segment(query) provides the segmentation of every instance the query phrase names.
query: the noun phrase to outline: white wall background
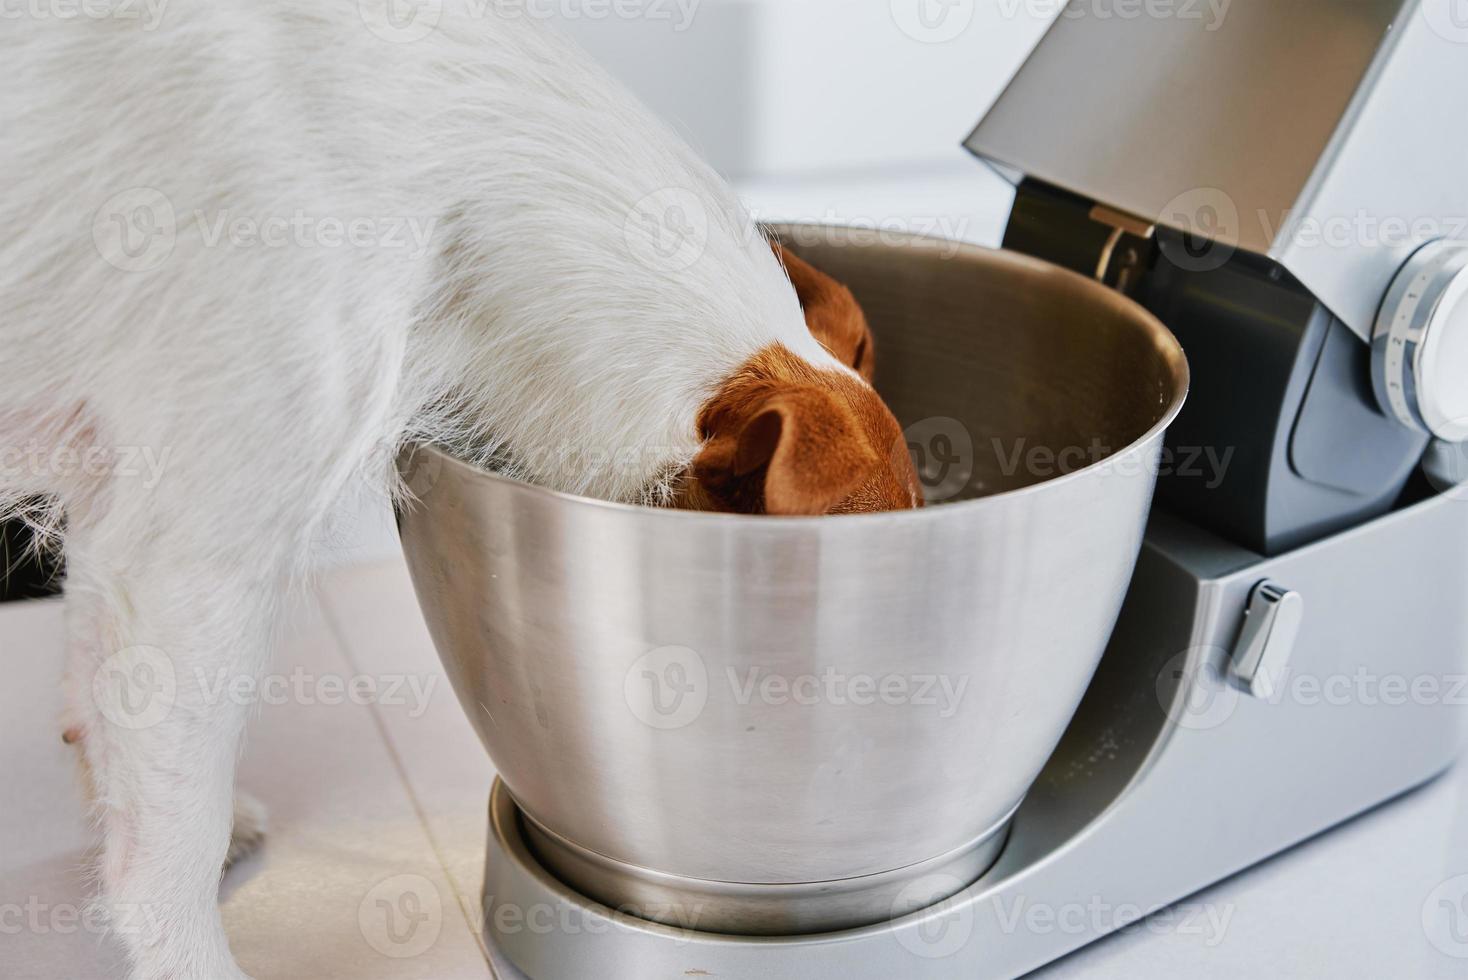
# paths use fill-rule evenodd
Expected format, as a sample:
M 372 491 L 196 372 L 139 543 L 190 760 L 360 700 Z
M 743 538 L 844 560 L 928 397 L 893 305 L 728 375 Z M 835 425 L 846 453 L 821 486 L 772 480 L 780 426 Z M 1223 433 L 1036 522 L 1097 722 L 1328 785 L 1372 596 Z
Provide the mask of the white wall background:
M 680 125 L 696 147 L 731 178 L 918 166 L 948 159 L 1031 49 L 1057 12 L 1056 0 L 684 0 L 692 15 L 680 14 L 677 0 L 643 0 L 623 7 L 642 11 L 640 17 L 591 16 L 613 5 L 602 0 L 547 0 L 547 7 L 565 7 L 559 21 L 601 61 L 665 117 Z
M 760 218 L 887 225 L 996 245 L 1011 201 L 1008 187 L 964 152 L 960 145 L 1060 10 L 1060 0 L 520 0 L 526 14 L 556 21 L 735 182 Z M 387 557 L 397 552 L 396 535 L 382 500 L 345 500 L 329 533 L 322 561 L 330 565 Z

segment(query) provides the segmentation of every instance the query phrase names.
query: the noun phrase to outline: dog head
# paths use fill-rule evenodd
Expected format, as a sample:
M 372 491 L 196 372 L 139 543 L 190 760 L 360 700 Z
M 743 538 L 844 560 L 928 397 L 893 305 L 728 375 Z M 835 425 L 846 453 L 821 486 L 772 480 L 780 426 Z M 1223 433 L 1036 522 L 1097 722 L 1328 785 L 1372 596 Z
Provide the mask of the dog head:
M 703 406 L 697 421 L 704 444 L 689 472 L 678 504 L 691 509 L 791 516 L 853 513 L 911 509 L 923 504 L 919 483 L 898 422 L 870 384 L 875 350 L 865 316 L 849 290 L 777 245 L 814 337 L 853 372 L 816 366 L 777 343 L 766 347 L 742 365 Z

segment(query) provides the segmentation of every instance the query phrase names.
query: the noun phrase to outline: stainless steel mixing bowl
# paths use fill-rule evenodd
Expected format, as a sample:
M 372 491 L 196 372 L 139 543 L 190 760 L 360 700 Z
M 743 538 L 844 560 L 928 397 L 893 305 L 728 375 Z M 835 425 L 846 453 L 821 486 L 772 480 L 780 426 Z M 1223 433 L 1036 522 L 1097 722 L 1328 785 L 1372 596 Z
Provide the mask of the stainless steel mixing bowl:
M 1146 311 L 1098 283 L 1026 257 L 928 239 L 802 226 L 782 230 L 797 252 L 851 286 L 867 310 L 878 342 L 878 386 L 906 426 L 934 504 L 918 512 L 806 519 L 736 517 L 620 506 L 553 493 L 477 470 L 424 446 L 400 461 L 421 500 L 398 517 L 421 607 L 460 699 L 526 820 L 527 835 L 548 867 L 584 894 L 643 916 L 707 931 L 751 934 L 826 930 L 885 919 L 915 881 L 948 881 L 955 893 L 983 872 L 1002 845 L 1005 826 L 1066 727 L 1106 644 L 1138 553 L 1165 429 L 1184 399 L 1188 369 L 1175 339 Z

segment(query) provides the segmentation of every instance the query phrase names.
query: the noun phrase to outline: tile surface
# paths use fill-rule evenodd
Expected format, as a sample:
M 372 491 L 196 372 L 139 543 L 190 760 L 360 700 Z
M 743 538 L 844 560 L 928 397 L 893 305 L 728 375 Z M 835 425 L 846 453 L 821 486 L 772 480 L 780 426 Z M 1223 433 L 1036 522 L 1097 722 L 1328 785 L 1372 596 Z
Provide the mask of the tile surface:
M 0 887 L 0 976 L 10 980 L 89 980 L 121 976 L 118 950 L 106 939 L 97 921 L 83 917 L 88 894 L 84 870 L 93 840 L 87 824 L 73 750 L 61 743 L 61 691 L 64 607 L 60 600 L 39 600 L 0 606 L 0 744 Z
M 262 691 L 240 770 L 240 785 L 268 805 L 271 829 L 264 849 L 227 874 L 221 888 L 223 915 L 235 954 L 247 972 L 264 980 L 321 980 L 325 978 L 423 978 L 429 980 L 481 980 L 493 974 L 382 729 L 374 700 L 389 700 L 403 671 L 382 675 L 352 664 L 314 596 L 288 628 Z M 62 602 L 52 601 L 0 607 L 0 654 L 10 681 L 0 691 L 0 846 L 0 976 L 9 980 L 109 980 L 123 975 L 118 950 L 109 938 L 79 917 L 87 895 L 86 854 L 93 841 L 84 821 L 72 754 L 59 740 Z M 484 780 L 487 761 L 470 736 L 477 778 Z M 388 615 L 417 612 L 409 594 Z
M 406 678 L 399 697 L 373 707 L 387 743 L 402 766 L 402 772 L 467 920 L 479 930 L 487 819 L 487 801 L 495 773 L 443 672 L 412 593 L 406 567 L 399 561 L 343 571 L 332 577 L 324 589 L 325 610 L 341 636 L 357 671 L 373 676 Z

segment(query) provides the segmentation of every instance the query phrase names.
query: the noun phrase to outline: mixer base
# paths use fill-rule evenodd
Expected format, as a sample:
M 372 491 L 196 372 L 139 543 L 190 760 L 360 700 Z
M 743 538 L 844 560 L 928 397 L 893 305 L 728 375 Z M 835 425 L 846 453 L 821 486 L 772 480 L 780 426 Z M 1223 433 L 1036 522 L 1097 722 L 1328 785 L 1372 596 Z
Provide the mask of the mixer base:
M 689 976 L 780 977 L 769 960 L 809 964 L 807 956 L 847 937 L 893 946 L 900 957 L 943 956 L 941 944 L 950 927 L 952 897 L 982 876 L 1005 846 L 1009 822 L 974 843 L 928 863 L 881 875 L 809 885 L 738 885 L 679 878 L 630 868 L 582 850 L 540 828 L 520 811 L 504 783 L 496 779 L 490 801 L 490 827 L 484 897 L 485 929 L 501 980 L 582 980 L 592 977 L 620 980 Z M 799 965 L 800 976 L 809 980 L 839 976 L 853 980 L 887 980 L 890 969 L 875 961 L 870 972 L 853 973 L 846 957 L 830 974 Z M 624 898 L 614 910 L 564 883 L 567 878 L 601 888 L 617 888 Z M 894 918 L 926 920 L 932 920 L 921 932 L 904 935 L 891 929 Z M 864 926 L 812 935 L 821 922 L 852 922 L 853 914 L 868 922 Z M 710 923 L 722 930 L 739 923 L 765 933 L 711 931 Z
M 980 878 L 1002 852 L 1013 810 L 997 825 L 965 845 L 929 861 L 891 871 L 842 880 L 780 884 L 748 884 L 681 877 L 619 862 L 581 847 L 540 826 L 523 811 L 517 811 L 517 828 L 531 855 L 554 876 L 588 898 L 646 920 L 707 933 L 742 936 L 788 936 L 821 933 L 890 921 L 893 917 L 950 897 Z M 500 783 L 498 795 L 512 796 Z

